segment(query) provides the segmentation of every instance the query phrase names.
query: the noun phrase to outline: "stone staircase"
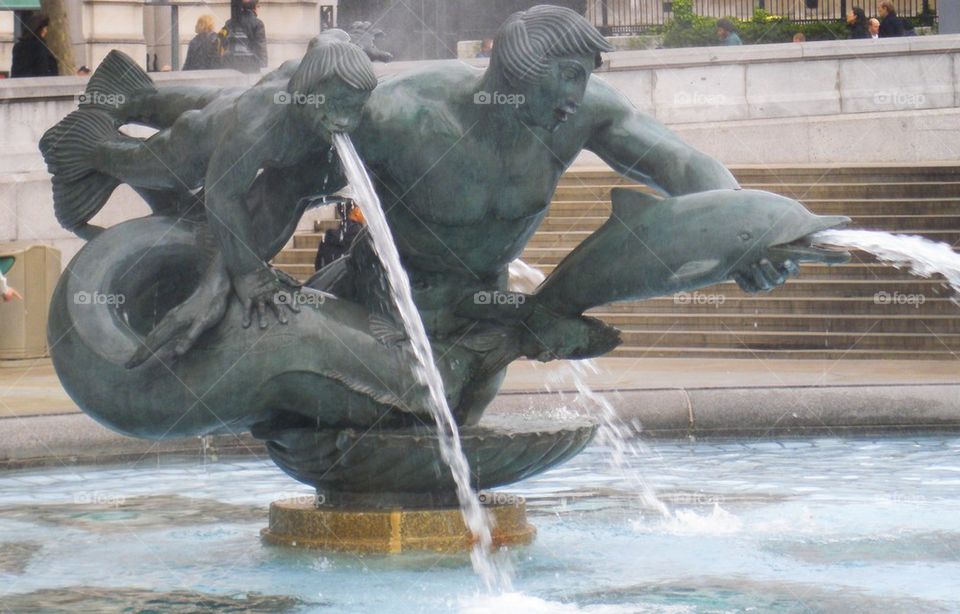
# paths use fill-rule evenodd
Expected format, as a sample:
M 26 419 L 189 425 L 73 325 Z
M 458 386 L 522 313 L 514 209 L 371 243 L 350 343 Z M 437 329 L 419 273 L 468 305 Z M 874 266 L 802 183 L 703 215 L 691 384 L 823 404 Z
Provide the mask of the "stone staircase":
M 745 294 L 732 281 L 688 294 L 602 307 L 590 313 L 621 329 L 624 343 L 613 354 L 619 356 L 676 357 L 812 358 L 825 359 L 856 358 L 951 359 L 960 356 L 960 307 L 951 301 L 952 291 L 939 279 L 921 279 L 875 261 L 870 255 L 856 252 L 850 263 L 836 266 L 803 265 L 801 275 L 771 293 Z M 852 227 L 919 235 L 960 246 L 960 165 L 887 166 L 856 167 L 733 167 L 733 172 L 744 187 L 768 190 L 798 199 L 817 214 L 845 214 L 853 219 Z M 524 252 L 523 260 L 549 274 L 561 259 L 610 215 L 610 188 L 631 183 L 606 170 L 573 170 L 562 178 L 548 216 Z M 309 276 L 321 232 L 300 235 L 275 260 L 275 264 L 300 279 Z

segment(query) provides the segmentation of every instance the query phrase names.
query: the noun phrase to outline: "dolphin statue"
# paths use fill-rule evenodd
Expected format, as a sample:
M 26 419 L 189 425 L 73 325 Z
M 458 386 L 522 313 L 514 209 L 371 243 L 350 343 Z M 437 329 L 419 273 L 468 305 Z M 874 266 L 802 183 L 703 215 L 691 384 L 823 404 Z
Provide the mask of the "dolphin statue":
M 563 259 L 537 292 L 537 302 L 559 315 L 576 316 L 593 307 L 620 301 L 640 300 L 703 287 L 730 280 L 738 270 L 765 258 L 776 261 L 842 263 L 849 259 L 849 253 L 812 246 L 810 236 L 819 231 L 849 223 L 850 219 L 844 216 L 817 216 L 795 200 L 768 192 L 753 190 L 714 190 L 668 198 L 663 198 L 628 188 L 613 188 L 612 193 L 612 213 L 603 226 Z

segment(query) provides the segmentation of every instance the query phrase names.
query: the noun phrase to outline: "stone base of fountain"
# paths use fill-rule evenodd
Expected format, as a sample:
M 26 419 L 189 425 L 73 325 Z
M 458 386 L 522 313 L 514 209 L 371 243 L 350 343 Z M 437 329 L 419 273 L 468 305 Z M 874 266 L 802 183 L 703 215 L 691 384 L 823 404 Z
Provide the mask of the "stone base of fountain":
M 256 437 L 265 440 L 270 456 L 283 471 L 316 489 L 316 496 L 275 501 L 270 508 L 269 525 L 260 535 L 270 544 L 356 552 L 397 553 L 409 550 L 453 552 L 469 550 L 474 538 L 464 523 L 450 470 L 443 462 L 436 431 L 426 426 L 359 430 L 300 427 L 271 429 L 261 426 L 251 430 Z M 534 410 L 487 414 L 478 424 L 460 427 L 460 443 L 470 467 L 471 486 L 479 491 L 479 500 L 493 519 L 492 539 L 495 546 L 527 544 L 533 540 L 537 530 L 527 522 L 523 499 L 505 492 L 484 491 L 533 476 L 574 456 L 590 442 L 598 425 L 590 418 L 564 410 Z
M 395 554 L 407 551 L 424 551 L 451 552 L 468 551 L 474 543 L 473 537 L 463 520 L 460 510 L 456 508 L 426 509 L 353 509 L 316 507 L 313 502 L 294 499 L 274 501 L 270 507 L 269 526 L 261 531 L 262 540 L 274 545 L 354 552 Z M 485 505 L 493 520 L 492 538 L 495 547 L 530 544 L 536 535 L 536 528 L 527 522 L 525 505 L 520 503 Z

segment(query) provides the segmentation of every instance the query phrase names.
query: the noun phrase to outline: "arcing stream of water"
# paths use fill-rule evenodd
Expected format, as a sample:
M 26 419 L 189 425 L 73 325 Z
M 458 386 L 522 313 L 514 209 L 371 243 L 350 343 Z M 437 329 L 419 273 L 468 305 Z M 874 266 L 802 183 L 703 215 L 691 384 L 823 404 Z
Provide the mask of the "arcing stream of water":
M 509 573 L 491 557 L 492 538 L 490 521 L 477 496 L 470 486 L 470 469 L 460 443 L 459 430 L 446 400 L 442 379 L 434 361 L 433 354 L 421 318 L 413 300 L 409 279 L 400 261 L 399 255 L 379 199 L 350 138 L 343 133 L 335 133 L 333 139 L 349 182 L 353 187 L 374 244 L 374 248 L 385 269 L 392 297 L 409 337 L 416 360 L 414 368 L 418 381 L 429 388 L 429 409 L 436 423 L 441 456 L 449 467 L 457 487 L 457 494 L 465 522 L 476 539 L 471 555 L 473 566 L 488 588 L 502 591 L 510 588 Z
M 906 268 L 913 274 L 928 278 L 937 273 L 944 275 L 949 285 L 959 294 L 953 298 L 954 303 L 960 303 L 960 255 L 947 243 L 932 241 L 924 237 L 909 235 L 897 235 L 880 231 L 858 230 L 824 230 L 813 235 L 813 242 L 818 244 L 856 249 L 871 253 L 881 261 L 899 268 Z

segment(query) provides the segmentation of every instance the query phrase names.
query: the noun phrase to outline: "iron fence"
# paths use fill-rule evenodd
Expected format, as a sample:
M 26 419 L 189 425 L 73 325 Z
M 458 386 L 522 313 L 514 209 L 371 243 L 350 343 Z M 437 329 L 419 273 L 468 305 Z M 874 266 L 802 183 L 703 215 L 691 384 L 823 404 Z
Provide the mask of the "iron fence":
M 752 19 L 758 9 L 797 22 L 841 20 L 853 6 L 861 6 L 869 17 L 878 16 L 880 0 L 694 0 L 694 12 L 702 17 Z M 669 0 L 591 0 L 587 6 L 587 18 L 606 35 L 626 35 L 639 33 L 654 27 L 662 25 L 672 18 L 673 3 Z M 937 0 L 894 0 L 899 16 L 923 18 L 929 26 L 936 12 Z

